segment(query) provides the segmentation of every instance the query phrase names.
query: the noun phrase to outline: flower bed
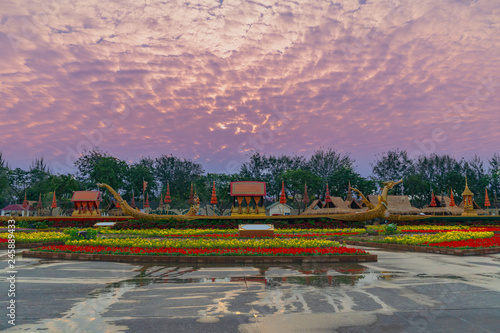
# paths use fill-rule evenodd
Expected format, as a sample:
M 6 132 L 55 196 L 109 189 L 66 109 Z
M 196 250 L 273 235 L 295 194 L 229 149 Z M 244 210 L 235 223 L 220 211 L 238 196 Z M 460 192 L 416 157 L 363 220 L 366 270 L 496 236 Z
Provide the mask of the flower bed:
M 344 247 L 322 247 L 300 248 L 285 248 L 281 247 L 275 248 L 182 248 L 174 247 L 154 248 L 132 247 L 100 246 L 59 245 L 61 246 L 46 246 L 34 249 L 31 251 L 46 252 L 81 253 L 94 254 L 114 254 L 137 255 L 160 255 L 183 256 L 314 256 L 337 255 L 368 255 L 369 253 L 359 249 Z
M 16 243 L 36 243 L 45 242 L 59 242 L 69 240 L 71 236 L 58 232 L 14 232 Z M 0 239 L 5 239 L 9 237 L 9 233 L 0 233 Z
M 500 226 L 470 226 L 450 225 L 446 226 L 434 225 L 429 225 L 411 226 L 406 225 L 406 226 L 397 226 L 397 232 L 402 233 L 429 233 L 442 232 L 465 231 L 469 232 L 496 231 L 500 231 Z M 384 232 L 385 229 L 384 226 L 366 226 L 367 230 L 371 231 Z
M 130 247 L 151 248 L 173 248 L 186 249 L 190 248 L 205 249 L 254 248 L 296 248 L 337 247 L 341 245 L 335 241 L 310 239 L 312 240 L 298 239 L 215 239 L 211 240 L 199 239 L 177 239 L 173 240 L 130 238 L 120 238 L 104 239 L 103 238 L 88 240 L 68 240 L 65 245 L 88 246 Z
M 194 238 L 198 237 L 209 238 L 232 238 L 239 237 L 238 231 L 234 229 L 187 229 L 183 230 L 175 229 L 128 229 L 114 230 L 107 228 L 100 228 L 99 232 L 103 234 L 139 235 L 160 237 L 179 238 Z M 352 235 L 364 233 L 366 229 L 276 229 L 274 236 L 269 236 L 267 237 L 289 238 L 302 237 L 306 238 L 323 237 L 346 235 Z
M 500 247 L 500 235 L 495 235 L 495 236 L 488 238 L 473 239 L 454 241 L 449 241 L 427 244 L 432 247 L 453 248 L 458 249 L 479 248 L 483 248 Z
M 339 221 L 326 218 L 309 217 L 302 219 L 271 218 L 267 219 L 232 219 L 228 218 L 216 219 L 209 218 L 188 220 L 169 218 L 166 217 L 165 220 L 154 221 L 144 220 L 132 220 L 117 224 L 111 228 L 116 230 L 123 229 L 237 229 L 239 224 L 259 224 L 264 223 L 273 224 L 275 228 L 288 229 L 294 228 L 307 229 L 314 229 L 319 228 L 323 229 L 338 228 L 359 228 L 364 227 L 364 222 L 353 222 Z
M 444 230 L 440 229 L 414 229 L 404 230 L 406 229 L 401 230 L 401 232 L 406 233 L 425 233 L 446 232 L 460 231 L 473 232 L 483 232 L 487 231 L 496 232 L 500 231 L 500 227 L 469 227 L 467 228 L 456 228 Z
M 450 241 L 459 241 L 464 240 L 485 238 L 489 238 L 494 236 L 494 232 L 475 232 L 453 231 L 448 232 L 441 232 L 436 234 L 430 235 L 418 235 L 412 236 L 406 235 L 402 236 L 386 237 L 383 242 L 388 243 L 398 244 L 415 245 L 426 245 L 432 243 L 438 243 Z

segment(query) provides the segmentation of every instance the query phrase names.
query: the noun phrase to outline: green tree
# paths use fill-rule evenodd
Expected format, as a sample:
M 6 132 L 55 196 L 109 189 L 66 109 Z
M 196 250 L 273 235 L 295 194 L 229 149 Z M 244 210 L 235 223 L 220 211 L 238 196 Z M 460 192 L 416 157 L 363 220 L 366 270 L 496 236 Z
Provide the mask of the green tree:
M 189 197 L 191 183 L 193 183 L 200 179 L 204 173 L 203 167 L 199 164 L 189 160 L 181 159 L 171 155 L 163 155 L 155 159 L 154 165 L 156 177 L 162 189 L 166 188 L 168 182 L 170 185 L 170 190 L 173 206 L 181 208 L 187 208 L 188 206 L 187 201 Z
M 75 163 L 75 167 L 76 167 L 78 171 L 76 177 L 84 186 L 93 187 L 95 186 L 95 182 L 92 179 L 91 175 L 95 168 L 97 164 L 102 158 L 111 157 L 107 152 L 103 152 L 98 147 L 90 151 L 84 151 L 82 155 L 77 160 Z
M 3 207 L 7 204 L 9 197 L 8 193 L 10 188 L 9 181 L 9 173 L 10 171 L 8 165 L 4 159 L 3 160 L 3 155 L 1 151 L 0 154 L 0 204 Z
M 46 164 L 43 157 L 33 161 L 28 171 L 27 176 L 27 180 L 28 182 L 26 190 L 27 196 L 29 200 L 36 200 L 40 193 L 44 193 L 50 191 L 47 187 L 47 181 L 51 174 L 50 175 L 49 169 Z
M 265 172 L 267 185 L 267 191 L 270 196 L 279 196 L 282 186 L 282 177 L 285 172 L 291 170 L 299 170 L 305 167 L 305 159 L 300 156 L 289 156 L 285 155 L 279 156 L 274 156 L 270 155 L 267 159 Z
M 314 174 L 309 170 L 298 169 L 294 170 L 290 169 L 283 173 L 282 177 L 285 185 L 285 191 L 292 197 L 295 204 L 298 208 L 300 214 L 301 208 L 305 206 L 302 202 L 303 196 L 305 190 L 305 186 L 307 185 L 308 191 L 308 195 L 310 192 L 310 200 L 314 199 L 314 193 L 318 192 L 321 187 L 322 182 L 319 176 Z
M 73 204 L 71 200 L 74 191 L 84 190 L 83 186 L 73 175 L 69 174 L 62 174 L 58 175 L 50 175 L 46 181 L 44 181 L 43 189 L 42 194 L 42 203 L 45 208 L 49 208 L 52 202 L 53 197 L 53 193 L 55 190 L 57 199 L 58 206 L 67 211 L 73 208 Z
M 485 190 L 488 186 L 490 182 L 490 179 L 484 168 L 484 164 L 480 157 L 476 156 L 464 162 L 463 167 L 465 176 L 467 176 L 468 184 L 469 188 L 474 194 L 474 200 L 481 206 L 484 204 Z
M 28 186 L 29 182 L 29 176 L 28 172 L 19 168 L 13 170 L 9 170 L 8 174 L 9 180 L 9 186 L 12 192 L 12 199 L 16 201 L 21 200 L 24 196 L 25 191 Z
M 212 190 L 215 181 L 217 201 L 216 209 L 219 214 L 226 209 L 230 208 L 232 204 L 232 199 L 230 195 L 230 183 L 236 181 L 242 180 L 239 174 L 232 174 L 228 175 L 220 173 L 209 173 L 199 178 L 195 181 L 194 186 L 195 190 L 199 196 L 202 204 L 210 205 Z
M 390 151 L 379 154 L 375 162 L 371 164 L 372 168 L 372 172 L 375 179 L 379 181 L 386 181 L 391 180 L 395 181 L 410 175 L 414 173 L 414 169 L 413 162 L 408 156 L 407 152 L 404 150 L 390 150 Z
M 105 183 L 118 190 L 122 188 L 124 184 L 124 180 L 127 173 L 128 166 L 125 162 L 114 157 L 102 157 L 94 164 L 89 176 L 90 183 L 85 184 L 87 188 L 96 188 L 98 183 Z
M 331 196 L 342 197 L 344 200 L 347 196 L 349 182 L 352 188 L 353 187 L 361 191 L 365 195 L 369 195 L 375 193 L 377 189 L 377 183 L 375 180 L 369 179 L 363 177 L 359 174 L 351 167 L 346 166 L 337 169 L 334 173 L 332 173 L 328 179 L 328 182 Z M 327 188 L 323 185 L 323 191 Z
M 133 192 L 138 199 L 143 193 L 143 181 L 147 182 L 146 192 L 150 197 L 150 201 L 157 197 L 156 193 L 158 186 L 154 173 L 153 167 L 150 163 L 150 159 L 142 159 L 138 163 L 131 165 L 128 169 L 125 177 L 126 181 L 126 184 L 124 188 L 127 192 L 122 197 L 130 203 Z
M 267 163 L 267 159 L 265 155 L 259 153 L 255 153 L 249 157 L 249 161 L 242 164 L 239 173 L 242 179 L 249 181 L 267 181 L 266 172 L 268 167 Z
M 500 194 L 500 156 L 496 152 L 491 159 L 489 161 L 489 171 L 490 185 L 490 189 L 496 196 L 496 194 Z
M 407 194 L 413 206 L 416 207 L 421 208 L 430 203 L 431 199 L 431 183 L 422 176 L 424 175 L 416 174 L 414 175 L 410 175 L 404 178 L 401 186 L 404 187 L 404 193 Z
M 429 156 L 420 156 L 414 164 L 415 166 L 414 174 L 420 174 L 425 180 L 431 184 L 432 190 L 437 193 L 441 193 L 449 191 L 449 188 L 459 184 L 449 182 L 457 180 L 453 176 L 460 172 L 463 167 L 463 163 L 448 155 L 442 155 L 432 154 Z
M 354 160 L 350 158 L 349 154 L 342 154 L 331 148 L 326 150 L 322 149 L 316 150 L 308 161 L 307 160 L 306 166 L 311 172 L 320 177 L 323 183 L 326 183 L 331 176 L 340 169 L 345 168 L 352 168 L 354 164 Z

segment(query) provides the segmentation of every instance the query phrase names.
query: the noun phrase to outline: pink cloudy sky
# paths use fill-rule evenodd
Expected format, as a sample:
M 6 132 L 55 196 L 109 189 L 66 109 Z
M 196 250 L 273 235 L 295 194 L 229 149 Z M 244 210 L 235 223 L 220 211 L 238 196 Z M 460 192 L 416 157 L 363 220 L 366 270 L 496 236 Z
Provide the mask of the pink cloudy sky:
M 268 154 L 298 154 L 308 156 L 319 147 L 332 147 L 356 159 L 359 171 L 367 174 L 376 154 L 395 148 L 405 149 L 413 154 L 442 153 L 468 157 L 477 152 L 484 159 L 499 151 L 500 135 L 500 2 L 496 0 L 404 0 L 272 1 L 263 0 L 199 1 L 53 1 L 3 0 L 0 9 L 0 115 L 0 149 L 12 166 L 27 167 L 34 158 L 44 156 L 55 171 L 66 172 L 82 149 L 97 146 L 131 163 L 143 156 L 170 154 L 196 160 L 209 171 L 232 172 L 255 150 Z

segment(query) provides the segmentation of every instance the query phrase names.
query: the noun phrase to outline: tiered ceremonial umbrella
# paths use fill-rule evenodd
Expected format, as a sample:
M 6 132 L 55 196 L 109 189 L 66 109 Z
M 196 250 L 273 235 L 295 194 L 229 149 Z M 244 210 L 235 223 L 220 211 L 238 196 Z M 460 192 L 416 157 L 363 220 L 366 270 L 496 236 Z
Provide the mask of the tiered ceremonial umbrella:
M 283 215 L 285 214 L 284 211 L 284 206 L 286 202 L 286 198 L 284 186 L 284 181 L 282 181 L 282 187 L 280 195 L 280 201 L 279 201 L 283 206 Z
M 437 205 L 433 191 L 432 190 L 431 201 L 430 206 L 432 207 L 436 207 Z M 436 211 L 432 212 L 435 213 L 435 212 Z
M 491 205 L 488 194 L 486 187 L 485 189 L 485 200 L 484 205 L 487 209 L 489 214 L 489 208 Z
M 216 193 L 215 182 L 213 182 L 213 186 L 212 191 L 211 199 L 210 203 L 214 206 L 214 214 L 215 212 L 215 206 L 217 203 L 217 198 Z
M 22 206 L 25 210 L 28 209 L 29 205 L 28 201 L 27 200 L 27 196 L 25 191 L 25 195 L 24 200 Z
M 57 208 L 56 196 L 56 192 L 54 191 L 52 204 L 51 206 L 53 209 Z
M 167 216 L 169 213 L 169 209 L 171 201 L 170 191 L 169 187 L 169 183 L 167 183 L 167 189 L 166 194 L 164 200 L 165 203 L 167 203 Z
M 452 207 L 456 206 L 454 199 L 454 197 L 452 189 L 450 191 L 450 207 Z
M 330 205 L 327 203 L 332 203 L 331 196 L 330 197 L 328 182 L 326 186 L 325 201 L 326 206 L 327 204 L 328 210 L 328 215 L 329 213 L 329 209 Z
M 132 195 L 131 202 L 130 206 L 135 209 L 136 207 L 136 205 L 134 197 L 134 193 L 132 190 Z

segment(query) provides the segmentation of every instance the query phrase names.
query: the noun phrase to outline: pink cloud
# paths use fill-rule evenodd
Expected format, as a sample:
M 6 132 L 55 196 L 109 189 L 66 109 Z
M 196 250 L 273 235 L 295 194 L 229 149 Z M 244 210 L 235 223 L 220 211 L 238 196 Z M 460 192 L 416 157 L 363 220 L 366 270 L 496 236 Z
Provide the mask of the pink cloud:
M 228 161 L 242 162 L 253 148 L 269 154 L 310 154 L 321 145 L 353 154 L 363 171 L 376 153 L 395 148 L 424 153 L 433 152 L 466 155 L 476 152 L 489 158 L 498 143 L 498 94 L 494 92 L 500 88 L 500 38 L 498 34 L 500 6 L 494 1 L 456 3 L 451 1 L 443 3 L 425 1 L 415 4 L 402 1 L 360 4 L 357 0 L 334 5 L 315 0 L 299 5 L 292 2 L 243 1 L 226 3 L 207 1 L 188 5 L 181 1 L 151 4 L 91 2 L 60 4 L 44 7 L 42 3 L 10 1 L 0 11 L 0 51 L 3 58 L 0 67 L 0 112 L 7 119 L 0 124 L 0 148 L 12 164 L 27 165 L 33 158 L 44 155 L 47 160 L 65 164 L 69 153 L 96 145 L 125 160 L 171 153 L 180 157 L 193 158 L 214 170 L 225 171 Z M 458 106 L 462 105 L 462 111 L 451 111 Z M 436 131 L 442 134 L 437 141 Z

